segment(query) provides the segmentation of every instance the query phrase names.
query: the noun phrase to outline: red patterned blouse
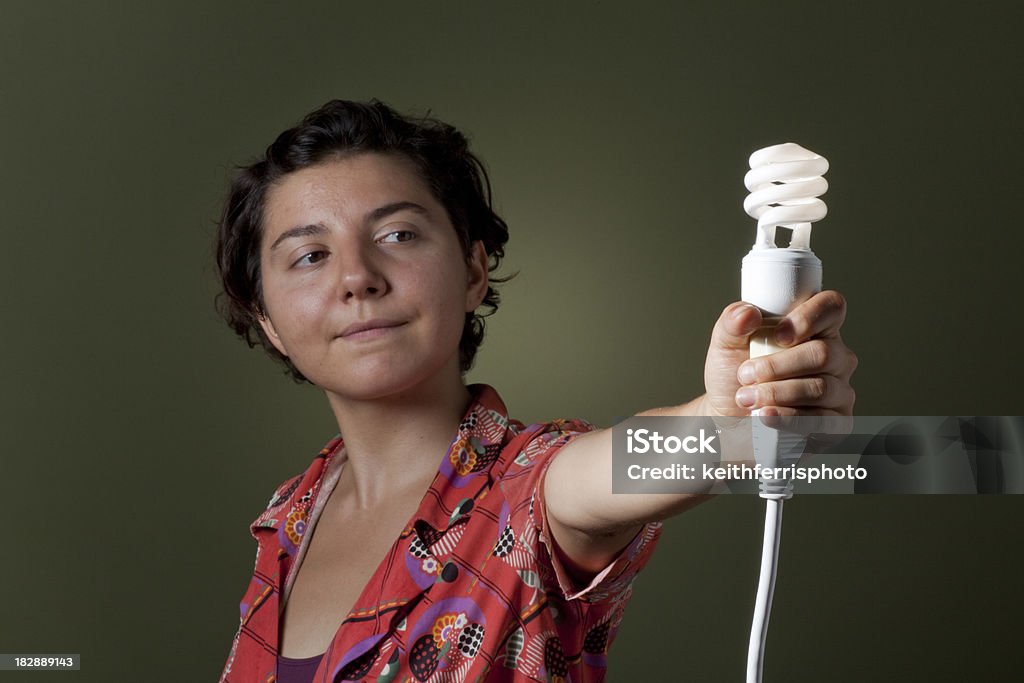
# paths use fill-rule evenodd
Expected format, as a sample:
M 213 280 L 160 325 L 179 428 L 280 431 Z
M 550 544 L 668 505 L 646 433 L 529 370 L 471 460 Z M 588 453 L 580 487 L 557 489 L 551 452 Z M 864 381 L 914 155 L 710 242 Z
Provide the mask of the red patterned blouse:
M 604 680 L 607 653 L 631 593 L 632 581 L 647 561 L 661 532 L 661 523 L 649 523 L 619 555 L 585 587 L 575 586 L 554 552 L 545 516 L 541 482 L 553 455 L 573 437 L 594 428 L 585 422 L 561 420 L 527 427 L 510 419 L 498 394 L 487 385 L 474 385 L 472 402 L 428 492 L 356 602 L 357 607 L 343 619 L 314 676 L 314 681 L 434 682 L 541 681 L 588 682 Z M 303 474 L 282 484 L 250 529 L 258 544 L 254 575 L 240 605 L 240 624 L 220 681 L 224 683 L 268 683 L 276 680 L 279 616 L 317 518 L 338 477 L 346 455 L 339 436 L 326 445 Z

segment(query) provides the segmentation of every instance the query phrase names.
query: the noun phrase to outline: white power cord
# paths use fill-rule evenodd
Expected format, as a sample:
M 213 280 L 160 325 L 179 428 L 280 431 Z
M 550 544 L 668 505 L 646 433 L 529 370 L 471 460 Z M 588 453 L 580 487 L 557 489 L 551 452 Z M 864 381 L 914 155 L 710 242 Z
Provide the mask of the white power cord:
M 748 650 L 746 679 L 748 683 L 761 683 L 766 637 L 774 591 L 777 570 L 778 550 L 780 545 L 783 499 L 767 499 L 766 514 L 760 574 Z

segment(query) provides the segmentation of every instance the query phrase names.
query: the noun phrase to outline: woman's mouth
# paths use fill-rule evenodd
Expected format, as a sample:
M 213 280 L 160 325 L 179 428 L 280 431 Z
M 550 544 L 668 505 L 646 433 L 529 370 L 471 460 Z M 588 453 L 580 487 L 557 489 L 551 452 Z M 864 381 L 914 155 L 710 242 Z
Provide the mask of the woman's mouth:
M 349 340 L 355 340 L 370 339 L 384 335 L 393 329 L 404 325 L 405 323 L 401 321 L 382 319 L 376 319 L 374 320 L 364 321 L 351 324 L 342 331 L 340 337 Z

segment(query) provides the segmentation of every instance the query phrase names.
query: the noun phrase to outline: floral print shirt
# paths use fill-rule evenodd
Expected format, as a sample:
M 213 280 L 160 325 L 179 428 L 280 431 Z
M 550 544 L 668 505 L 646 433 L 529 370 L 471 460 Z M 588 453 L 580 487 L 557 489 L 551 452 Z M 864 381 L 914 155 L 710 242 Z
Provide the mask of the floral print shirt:
M 554 454 L 571 439 L 594 428 L 585 422 L 560 420 L 526 427 L 510 418 L 496 391 L 485 385 L 473 385 L 473 400 L 427 494 L 356 602 L 356 607 L 343 619 L 314 676 L 314 681 L 430 682 L 551 681 L 580 683 L 604 680 L 607 653 L 622 618 L 635 576 L 646 563 L 662 530 L 659 522 L 648 523 L 618 557 L 586 586 L 576 586 L 555 553 L 545 516 L 541 482 Z M 254 574 L 240 604 L 240 622 L 220 683 L 270 683 L 275 681 L 280 614 L 308 539 L 346 457 L 341 436 L 331 439 L 304 473 L 282 484 L 250 529 L 258 544 Z

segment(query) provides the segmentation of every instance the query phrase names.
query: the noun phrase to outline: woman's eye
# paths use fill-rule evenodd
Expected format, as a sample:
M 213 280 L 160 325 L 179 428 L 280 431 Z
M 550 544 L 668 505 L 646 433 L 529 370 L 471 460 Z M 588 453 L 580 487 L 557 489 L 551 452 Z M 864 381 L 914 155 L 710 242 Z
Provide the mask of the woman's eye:
M 317 263 L 326 257 L 326 252 L 322 250 L 317 250 L 305 254 L 296 261 L 294 265 L 309 265 Z
M 408 230 L 397 230 L 384 235 L 379 241 L 383 243 L 393 243 L 409 241 L 415 238 L 416 234 L 412 231 Z

